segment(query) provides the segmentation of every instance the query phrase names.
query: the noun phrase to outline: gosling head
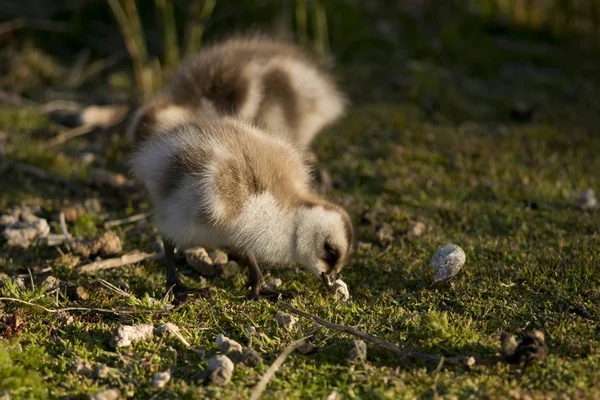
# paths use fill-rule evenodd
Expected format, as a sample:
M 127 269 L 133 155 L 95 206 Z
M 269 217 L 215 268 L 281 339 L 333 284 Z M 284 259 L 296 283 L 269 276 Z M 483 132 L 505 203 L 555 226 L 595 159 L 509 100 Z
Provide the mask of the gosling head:
M 351 220 L 347 213 L 340 207 L 329 203 L 305 206 L 299 210 L 296 231 L 296 248 L 295 261 L 321 278 L 327 288 L 331 290 L 337 275 L 349 261 L 354 249 L 354 235 Z

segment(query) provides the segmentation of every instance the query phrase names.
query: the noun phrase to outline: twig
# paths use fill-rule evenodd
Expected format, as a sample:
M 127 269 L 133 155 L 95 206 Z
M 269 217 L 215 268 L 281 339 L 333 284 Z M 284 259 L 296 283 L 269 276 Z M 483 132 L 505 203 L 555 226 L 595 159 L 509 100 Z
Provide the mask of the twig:
M 62 144 L 69 140 L 89 133 L 97 128 L 93 125 L 82 125 L 77 127 L 70 129 L 60 133 L 50 140 L 47 145 L 49 147 L 54 147 L 58 145 Z
M 438 366 L 442 362 L 449 365 L 458 365 L 468 367 L 472 367 L 476 361 L 474 357 L 468 356 L 462 356 L 445 358 L 419 352 L 405 348 L 401 348 L 395 344 L 376 337 L 355 329 L 326 321 L 309 313 L 299 310 L 287 303 L 281 301 L 277 303 L 282 307 L 293 313 L 312 320 L 316 323 L 325 327 L 356 336 L 392 351 L 404 358 L 405 357 L 422 360 Z
M 76 311 L 88 311 L 109 313 L 116 314 L 124 314 L 147 313 L 165 313 L 173 311 L 175 309 L 170 309 L 166 310 L 162 309 L 152 310 L 125 310 L 107 309 L 88 307 L 71 307 L 55 309 L 48 308 L 37 304 L 14 298 L 0 297 L 0 302 L 5 301 L 14 302 L 23 304 L 35 307 L 50 313 L 54 313 Z
M 87 264 L 79 267 L 78 270 L 81 273 L 95 273 L 100 270 L 107 269 L 116 268 L 136 263 L 147 260 L 157 260 L 164 257 L 164 253 L 133 253 L 114 258 L 107 259 Z
M 148 218 L 152 214 L 149 212 L 144 212 L 146 213 L 141 213 L 133 215 L 129 217 L 124 218 L 105 222 L 104 224 L 104 228 L 107 229 L 116 226 L 118 226 L 130 223 L 139 221 L 140 220 Z
M 63 211 L 62 210 L 59 214 L 59 222 L 61 230 L 62 233 L 69 246 L 72 246 L 73 242 L 72 238 L 69 232 L 68 231 L 66 224 L 65 215 Z
M 254 388 L 250 397 L 250 400 L 255 400 L 259 399 L 269 382 L 274 376 L 286 359 L 292 352 L 303 344 L 309 336 L 298 340 L 294 342 L 283 350 L 283 351 L 271 365 Z

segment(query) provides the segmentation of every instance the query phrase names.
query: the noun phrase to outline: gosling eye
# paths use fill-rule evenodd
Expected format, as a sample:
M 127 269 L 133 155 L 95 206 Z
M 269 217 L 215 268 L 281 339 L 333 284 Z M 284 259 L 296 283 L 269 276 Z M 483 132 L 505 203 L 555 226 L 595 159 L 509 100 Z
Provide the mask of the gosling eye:
M 340 257 L 340 250 L 333 246 L 327 241 L 326 241 L 324 245 L 324 253 L 323 260 L 330 268 L 330 270 L 334 270 L 337 263 Z

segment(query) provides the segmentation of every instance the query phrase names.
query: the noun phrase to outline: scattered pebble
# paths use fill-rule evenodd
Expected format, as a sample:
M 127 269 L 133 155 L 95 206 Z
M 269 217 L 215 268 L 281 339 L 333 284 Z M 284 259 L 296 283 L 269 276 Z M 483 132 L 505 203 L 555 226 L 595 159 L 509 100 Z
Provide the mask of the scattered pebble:
M 103 258 L 107 258 L 119 255 L 122 251 L 122 246 L 120 238 L 114 233 L 110 231 L 107 231 L 99 237 L 84 241 L 74 242 L 70 245 L 72 252 L 87 258 L 94 255 L 98 255 Z
M 452 278 L 461 270 L 466 260 L 466 256 L 463 250 L 458 245 L 450 244 L 438 248 L 431 260 L 431 265 L 436 271 L 433 277 L 434 282 L 438 282 L 450 280 Z
M 247 327 L 246 325 L 246 331 L 250 336 L 255 335 L 257 331 L 256 328 L 256 327 L 248 325 Z
M 332 289 L 334 291 L 335 297 L 342 301 L 346 301 L 349 300 L 350 296 L 347 284 L 343 281 L 341 279 L 337 279 L 334 283 Z
M 592 189 L 588 189 L 576 195 L 575 197 L 578 207 L 583 210 L 592 210 L 598 208 L 598 201 L 595 195 L 595 193 Z
M 263 363 L 262 355 L 257 351 L 251 348 L 245 348 L 243 352 L 242 358 L 242 362 L 246 365 L 250 367 L 257 367 L 258 365 L 262 365 Z
M 55 314 L 55 319 L 60 323 L 68 326 L 71 325 L 74 321 L 74 317 L 66 312 L 60 311 Z
M 60 282 L 59 286 L 61 291 L 66 294 L 69 300 L 74 301 L 83 301 L 88 299 L 89 295 L 85 289 L 81 286 L 72 283 L 64 282 Z
M 393 239 L 394 232 L 393 228 L 390 224 L 386 223 L 385 223 L 381 225 L 381 227 L 377 230 L 376 235 L 376 239 L 377 237 L 378 241 L 384 243 L 391 242 Z
M 426 231 L 426 227 L 424 223 L 419 221 L 418 221 L 412 225 L 409 230 L 408 234 L 410 237 L 414 237 L 414 238 L 422 236 L 425 232 Z
M 232 376 L 233 372 L 229 370 L 222 367 L 219 367 L 212 371 L 211 371 L 208 377 L 209 380 L 213 385 L 222 387 L 230 383 Z
M 128 346 L 133 343 L 139 341 L 152 339 L 154 328 L 152 324 L 139 324 L 137 325 L 122 325 L 116 328 L 113 334 L 113 337 L 110 342 L 111 347 L 115 348 Z
M 115 283 L 115 287 L 119 288 L 120 289 L 125 292 L 130 292 L 130 287 L 127 283 L 122 281 L 119 281 Z
M 106 389 L 99 392 L 98 392 L 92 396 L 90 396 L 90 400 L 121 400 L 122 398 L 120 391 L 117 389 Z
M 171 378 L 171 374 L 167 371 L 163 372 L 157 372 L 153 375 L 152 386 L 155 389 L 160 389 L 164 388 Z
M 266 283 L 267 288 L 272 289 L 274 289 L 281 286 L 283 283 L 283 281 L 279 278 L 275 278 Z
M 110 374 L 110 370 L 106 364 L 99 364 L 94 368 L 92 376 L 96 379 L 104 379 L 108 378 Z
M 13 284 L 14 283 L 16 287 L 22 290 L 26 290 L 26 288 L 27 288 L 25 279 L 22 277 L 15 277 L 13 278 L 12 279 Z
M 218 368 L 221 367 L 227 370 L 233 371 L 234 369 L 234 365 L 232 361 L 225 355 L 215 355 L 209 359 L 208 368 L 209 371 L 213 371 Z
M 293 329 L 297 323 L 298 319 L 295 317 L 291 315 L 281 311 L 277 311 L 276 316 L 276 320 L 279 326 L 289 330 Z
M 537 330 L 526 335 L 519 344 L 514 335 L 509 333 L 503 333 L 501 336 L 502 348 L 502 352 L 506 362 L 513 364 L 524 362 L 526 364 L 537 361 L 541 361 L 548 355 L 549 350 L 545 342 L 544 334 L 541 331 Z
M 16 207 L 8 214 L 0 216 L 0 231 L 2 231 L 2 235 L 7 242 L 7 246 L 16 248 L 27 249 L 39 238 L 43 238 L 49 235 L 50 231 L 50 227 L 45 219 L 36 216 L 27 208 Z
M 222 334 L 218 334 L 216 338 L 216 342 L 219 348 L 223 353 L 236 352 L 241 353 L 243 349 L 241 344 L 233 340 Z
M 365 342 L 361 340 L 353 340 L 348 353 L 348 359 L 352 362 L 362 362 L 366 361 L 367 357 L 367 346 Z
M 311 343 L 309 341 L 305 341 L 305 342 L 301 344 L 296 348 L 296 352 L 303 355 L 308 355 L 316 352 L 319 348 L 315 346 Z
M 333 391 L 327 396 L 326 400 L 342 400 L 341 396 L 340 395 L 337 391 Z
M 78 155 L 78 159 L 82 164 L 86 166 L 90 165 L 96 160 L 96 156 L 94 153 L 88 152 L 83 152 Z
M 223 265 L 227 263 L 228 261 L 228 257 L 226 253 L 220 250 L 213 250 L 209 255 L 212 260 L 213 264 L 218 265 Z
M 57 278 L 53 276 L 47 276 L 43 282 L 42 282 L 41 286 L 49 290 L 57 289 L 58 288 L 60 284 L 60 280 Z
M 228 279 L 233 277 L 241 272 L 240 266 L 234 261 L 230 261 L 225 264 L 215 265 L 216 273 L 220 278 L 224 279 Z
M 224 386 L 228 384 L 231 380 L 232 375 L 234 370 L 234 364 L 227 356 L 223 355 L 215 355 L 209 360 L 208 367 L 208 373 L 207 380 L 213 384 L 217 386 Z
M 75 357 L 72 364 L 71 369 L 72 372 L 78 375 L 89 377 L 90 376 L 92 372 L 92 368 L 90 362 L 86 360 L 79 357 Z
M 210 278 L 215 276 L 215 268 L 213 264 L 213 261 L 205 249 L 201 247 L 186 250 L 185 255 L 186 261 L 188 265 L 200 273 L 204 277 Z

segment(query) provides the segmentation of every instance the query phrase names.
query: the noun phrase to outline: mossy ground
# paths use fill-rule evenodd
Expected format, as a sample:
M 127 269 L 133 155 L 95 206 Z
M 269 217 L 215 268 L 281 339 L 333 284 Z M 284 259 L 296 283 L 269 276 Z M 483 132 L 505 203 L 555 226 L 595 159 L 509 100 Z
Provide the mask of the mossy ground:
M 363 243 L 343 275 L 353 297 L 347 304 L 333 300 L 316 279 L 303 271 L 277 270 L 269 273 L 284 280 L 284 288 L 300 292 L 292 304 L 328 320 L 360 329 L 405 347 L 444 356 L 469 355 L 490 358 L 500 354 L 499 333 L 543 330 L 551 353 L 545 363 L 524 369 L 504 364 L 477 365 L 471 370 L 401 362 L 386 350 L 370 345 L 366 364 L 349 364 L 345 359 L 351 338 L 301 319 L 299 331 L 291 333 L 276 327 L 274 303 L 247 300 L 244 279 L 206 282 L 214 288 L 212 298 L 195 300 L 167 315 L 134 314 L 124 321 L 108 314 L 73 312 L 74 324 L 65 325 L 46 312 L 10 302 L 0 302 L 0 319 L 19 313 L 25 322 L 23 331 L 0 340 L 0 391 L 8 391 L 12 399 L 73 397 L 92 394 L 105 387 L 117 387 L 129 398 L 246 398 L 268 366 L 288 344 L 307 334 L 314 334 L 314 343 L 324 347 L 317 355 L 291 355 L 267 389 L 264 398 L 324 398 L 335 389 L 345 398 L 520 398 L 595 397 L 600 389 L 600 213 L 577 209 L 571 195 L 589 188 L 600 190 L 600 104 L 599 53 L 586 38 L 564 38 L 518 26 L 435 12 L 418 20 L 389 10 L 364 24 L 377 27 L 360 37 L 347 38 L 348 46 L 339 50 L 340 79 L 354 101 L 345 119 L 322 135 L 316 144 L 320 158 L 337 183 L 332 197 L 346 206 L 354 217 L 359 241 Z M 33 108 L 0 105 L 0 130 L 7 133 L 4 146 L 7 156 L 68 177 L 74 172 L 84 178 L 90 171 L 77 157 L 80 151 L 96 152 L 98 165 L 123 173 L 128 152 L 122 133 L 74 139 L 56 151 L 48 151 L 46 141 L 60 128 Z M 76 262 L 61 248 L 33 248 L 24 252 L 1 247 L 0 269 L 12 275 L 43 267 L 52 267 L 48 274 L 86 286 L 92 295 L 79 306 L 151 308 L 162 305 L 164 276 L 161 262 L 148 262 L 100 273 L 109 282 L 127 281 L 137 302 L 104 289 L 94 277 L 77 275 Z M 194 383 L 190 378 L 208 364 L 175 340 L 142 342 L 116 352 L 108 347 L 109 335 L 120 322 L 174 322 L 194 347 L 216 353 L 215 335 L 223 333 L 245 345 L 251 342 L 244 326 L 254 325 L 258 333 L 250 344 L 265 355 L 265 366 L 237 368 L 230 386 L 219 388 Z M 15 205 L 37 203 L 51 222 L 60 206 L 94 196 L 101 198 L 103 211 L 83 216 L 68 228 L 82 238 L 103 232 L 103 221 L 136 213 L 149 205 L 114 200 L 115 195 L 82 187 L 77 197 L 60 186 L 11 169 L 0 177 L 0 205 L 3 210 Z M 438 246 L 451 242 L 460 245 L 467 254 L 467 264 L 451 285 L 433 285 L 429 259 Z M 150 251 L 158 237 L 151 225 L 135 224 L 114 228 L 128 250 Z M 8 284 L 0 293 L 55 308 L 71 306 L 66 299 L 47 296 L 38 288 L 23 292 Z M 69 370 L 75 356 L 111 367 L 110 378 L 97 380 L 75 376 Z M 519 101 L 533 105 L 533 118 L 516 122 L 510 111 Z M 170 370 L 174 378 L 161 391 L 150 388 L 153 372 Z M 377 241 L 375 231 L 385 221 L 396 231 L 391 246 Z M 426 234 L 413 238 L 406 233 L 416 220 L 426 224 Z M 360 220 L 360 214 L 367 209 L 378 209 L 374 225 Z M 198 275 L 181 265 L 187 283 L 198 284 Z

